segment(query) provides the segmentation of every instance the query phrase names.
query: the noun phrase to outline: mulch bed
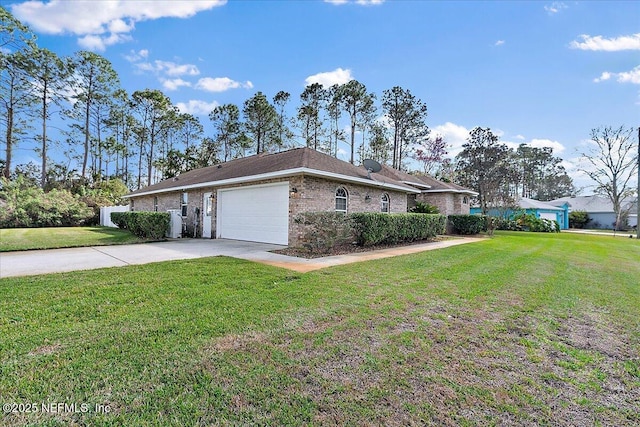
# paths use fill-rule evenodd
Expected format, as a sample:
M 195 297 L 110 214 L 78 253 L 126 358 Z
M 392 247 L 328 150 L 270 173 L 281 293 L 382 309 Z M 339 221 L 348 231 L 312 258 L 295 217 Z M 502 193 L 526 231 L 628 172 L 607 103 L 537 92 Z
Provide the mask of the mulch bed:
M 353 244 L 351 245 L 344 245 L 333 247 L 327 252 L 310 252 L 307 248 L 291 247 L 271 251 L 271 252 L 284 255 L 310 259 L 339 255 L 368 252 L 383 249 L 409 246 L 444 241 L 452 238 L 445 236 L 439 236 L 435 238 L 396 244 L 384 244 L 364 247 Z

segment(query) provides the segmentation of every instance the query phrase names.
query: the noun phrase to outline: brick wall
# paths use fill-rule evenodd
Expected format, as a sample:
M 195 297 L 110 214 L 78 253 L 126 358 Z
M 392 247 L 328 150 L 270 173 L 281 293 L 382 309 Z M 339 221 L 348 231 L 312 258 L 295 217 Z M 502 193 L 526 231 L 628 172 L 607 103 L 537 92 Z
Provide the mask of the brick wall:
M 469 214 L 470 210 L 469 197 L 463 194 L 451 193 L 422 193 L 416 196 L 416 200 L 421 202 L 430 204 L 435 206 L 439 209 L 440 213 L 445 215 L 458 214 Z
M 364 212 L 381 212 L 381 198 L 383 193 L 388 194 L 390 201 L 390 212 L 395 213 L 407 212 L 407 197 L 405 193 L 389 189 L 384 189 L 314 177 L 306 176 L 296 188 L 298 192 L 293 194 L 290 200 L 289 246 L 297 246 L 304 232 L 303 226 L 293 220 L 298 214 L 306 212 L 335 212 L 335 198 L 336 190 L 340 187 L 344 187 L 348 194 L 347 213 Z

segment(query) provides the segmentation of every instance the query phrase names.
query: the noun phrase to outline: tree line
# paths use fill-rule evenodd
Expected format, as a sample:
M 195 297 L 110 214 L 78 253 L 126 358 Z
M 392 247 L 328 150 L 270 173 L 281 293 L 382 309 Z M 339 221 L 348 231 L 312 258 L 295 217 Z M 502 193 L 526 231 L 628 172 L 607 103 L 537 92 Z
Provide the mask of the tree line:
M 547 201 L 566 196 L 575 195 L 576 190 L 562 163 L 562 159 L 553 155 L 552 149 L 547 147 L 538 148 L 521 143 L 515 150 L 499 141 L 499 137 L 488 128 L 477 127 L 472 129 L 462 151 L 457 155 L 453 172 L 456 176 L 455 181 L 478 192 L 477 203 L 485 214 L 491 209 L 517 206 L 517 201 L 521 197 Z

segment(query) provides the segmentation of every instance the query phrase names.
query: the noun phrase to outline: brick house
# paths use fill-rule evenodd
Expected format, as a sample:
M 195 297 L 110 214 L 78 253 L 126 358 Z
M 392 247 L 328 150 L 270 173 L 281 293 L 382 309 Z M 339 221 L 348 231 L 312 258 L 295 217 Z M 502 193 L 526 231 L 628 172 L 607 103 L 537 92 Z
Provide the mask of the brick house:
M 404 213 L 419 200 L 438 206 L 442 214 L 469 213 L 468 197 L 476 193 L 461 187 L 443 183 L 426 176 L 414 176 L 385 167 L 378 173 L 370 173 L 365 169 L 308 148 L 297 148 L 279 153 L 256 155 L 190 171 L 127 194 L 132 210 L 156 211 L 163 212 L 172 209 L 180 210 L 189 234 L 210 238 L 224 238 L 272 243 L 296 246 L 303 231 L 294 218 L 301 213 L 323 211 Z

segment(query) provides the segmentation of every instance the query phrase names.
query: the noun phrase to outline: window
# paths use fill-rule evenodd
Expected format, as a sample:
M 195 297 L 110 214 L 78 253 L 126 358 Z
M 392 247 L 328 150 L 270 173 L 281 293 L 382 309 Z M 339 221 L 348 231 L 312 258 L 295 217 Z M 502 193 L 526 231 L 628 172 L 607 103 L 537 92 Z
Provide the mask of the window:
M 464 205 L 468 204 L 469 200 L 467 196 L 464 196 L 463 199 L 463 204 L 466 204 Z
M 134 201 L 135 200 L 131 199 L 130 207 L 130 211 L 134 211 L 135 207 L 134 205 Z
M 188 194 L 187 192 L 183 192 L 181 196 L 181 216 L 186 217 L 188 213 Z
M 389 213 L 390 211 L 390 199 L 388 194 L 384 193 L 383 193 L 381 197 L 381 212 L 385 213 Z
M 338 212 L 347 212 L 347 201 L 348 197 L 346 189 L 342 187 L 340 187 L 336 190 L 335 195 L 335 210 Z
M 207 216 L 212 216 L 212 209 L 213 195 L 211 194 L 210 196 L 205 198 L 205 206 L 204 208 L 206 217 Z
M 154 197 L 154 211 L 157 212 L 158 210 L 158 199 L 157 197 L 158 196 Z

